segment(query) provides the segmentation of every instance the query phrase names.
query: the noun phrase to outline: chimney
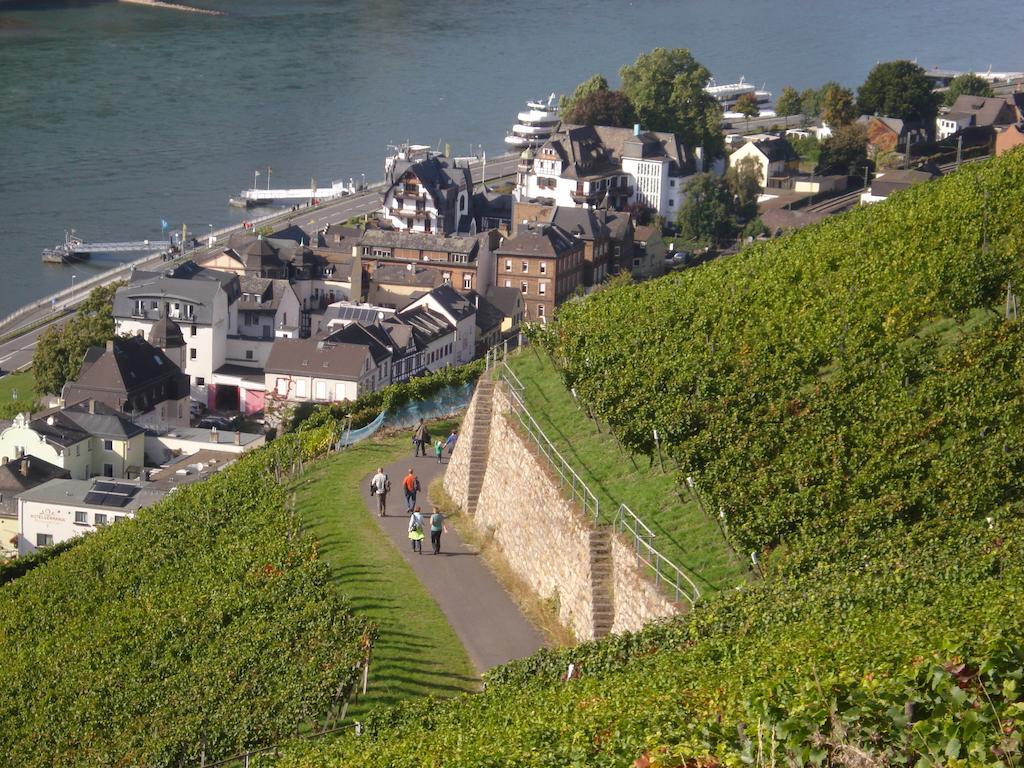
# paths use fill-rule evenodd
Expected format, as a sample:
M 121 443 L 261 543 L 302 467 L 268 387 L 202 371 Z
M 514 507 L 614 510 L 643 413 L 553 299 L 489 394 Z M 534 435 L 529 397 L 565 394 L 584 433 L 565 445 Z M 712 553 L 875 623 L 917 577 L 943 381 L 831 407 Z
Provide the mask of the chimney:
M 639 123 L 635 123 L 633 127 L 633 135 L 637 137 L 640 135 L 641 131 L 641 124 Z
M 233 441 L 234 445 L 239 446 L 241 445 L 240 432 L 236 430 L 233 436 Z
M 362 281 L 362 268 L 358 245 L 352 245 L 352 263 L 350 277 L 350 297 L 351 301 L 358 302 L 362 301 L 363 288 Z
M 24 457 L 21 462 L 20 472 L 23 477 L 28 477 L 30 468 L 30 461 L 29 457 Z
M 96 404 L 95 399 L 90 398 L 88 401 L 88 411 L 91 415 L 96 413 L 95 406 Z
M 210 428 L 209 439 L 210 443 L 219 443 L 219 435 L 217 427 L 215 426 Z
M 109 339 L 106 343 L 106 351 L 111 352 L 114 350 L 114 343 L 113 339 Z

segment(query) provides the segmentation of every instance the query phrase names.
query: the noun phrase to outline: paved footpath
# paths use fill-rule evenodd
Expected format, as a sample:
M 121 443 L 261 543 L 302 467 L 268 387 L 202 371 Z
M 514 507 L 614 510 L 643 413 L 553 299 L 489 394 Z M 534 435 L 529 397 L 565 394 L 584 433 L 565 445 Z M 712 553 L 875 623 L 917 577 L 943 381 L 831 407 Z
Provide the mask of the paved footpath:
M 465 648 L 478 674 L 511 660 L 529 656 L 545 645 L 543 637 L 524 617 L 479 555 L 463 542 L 451 524 L 442 538 L 440 555 L 432 556 L 429 535 L 429 516 L 431 507 L 427 491 L 430 482 L 445 470 L 433 457 L 414 458 L 410 455 L 384 468 L 393 484 L 388 499 L 388 515 L 382 518 L 377 515 L 377 500 L 369 494 L 369 474 L 361 482 L 361 491 L 367 508 L 398 548 L 420 580 L 436 601 Z M 411 465 L 423 488 L 416 499 L 427 522 L 422 556 L 412 552 L 408 536 L 408 525 L 402 481 Z

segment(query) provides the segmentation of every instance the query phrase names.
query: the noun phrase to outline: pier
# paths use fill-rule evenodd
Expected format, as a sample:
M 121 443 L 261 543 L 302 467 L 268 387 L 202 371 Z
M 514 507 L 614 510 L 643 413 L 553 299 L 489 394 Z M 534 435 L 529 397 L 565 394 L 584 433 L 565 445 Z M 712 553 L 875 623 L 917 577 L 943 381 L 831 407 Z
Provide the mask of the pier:
M 161 251 L 165 252 L 171 250 L 172 244 L 170 240 L 153 240 L 87 243 L 71 234 L 66 233 L 65 242 L 53 248 L 45 249 L 42 253 L 42 261 L 48 263 L 64 263 L 77 261 L 88 258 L 92 253 L 125 253 L 146 251 L 151 252 Z
M 242 190 L 238 198 L 230 198 L 229 202 L 236 207 L 248 207 L 280 200 L 329 200 L 355 193 L 356 189 L 354 183 L 351 179 L 347 185 L 344 181 L 334 181 L 330 187 L 320 188 L 314 185 L 308 188 L 254 188 Z

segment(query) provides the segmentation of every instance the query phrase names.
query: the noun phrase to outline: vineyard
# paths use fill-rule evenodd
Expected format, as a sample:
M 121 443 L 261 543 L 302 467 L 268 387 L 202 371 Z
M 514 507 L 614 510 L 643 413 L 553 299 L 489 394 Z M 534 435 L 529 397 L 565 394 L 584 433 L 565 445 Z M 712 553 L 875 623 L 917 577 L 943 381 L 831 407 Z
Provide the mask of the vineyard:
M 301 532 L 281 481 L 303 462 L 323 454 L 341 425 L 322 419 L 320 424 L 288 435 L 248 455 L 203 483 L 182 487 L 131 521 L 125 521 L 84 539 L 0 588 L 0 764 L 16 766 L 179 766 L 233 754 L 243 747 L 260 746 L 324 723 L 352 683 L 376 633 L 372 625 L 356 617 L 328 581 L 328 567 L 319 559 L 316 542 Z
M 689 479 L 739 551 L 756 556 L 763 578 L 707 600 L 685 618 L 571 649 L 548 651 L 492 671 L 484 694 L 378 710 L 367 717 L 362 735 L 291 747 L 276 768 L 317 768 L 330 765 L 445 766 L 713 766 L 838 765 L 860 768 L 895 765 L 1020 766 L 1024 721 L 1024 514 L 1020 484 L 1024 463 L 1024 337 L 1013 294 L 1020 284 L 1024 238 L 1024 152 L 1018 151 L 722 261 L 638 286 L 615 286 L 564 308 L 542 340 L 575 394 L 638 456 L 655 456 L 654 429 L 680 486 Z

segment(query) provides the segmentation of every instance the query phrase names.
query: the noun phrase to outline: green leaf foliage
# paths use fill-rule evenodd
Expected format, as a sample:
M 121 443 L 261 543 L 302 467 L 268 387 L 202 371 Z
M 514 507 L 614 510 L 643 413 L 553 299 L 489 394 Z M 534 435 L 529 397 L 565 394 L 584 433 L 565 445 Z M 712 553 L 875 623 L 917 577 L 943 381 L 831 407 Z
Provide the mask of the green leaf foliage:
M 327 581 L 327 566 L 318 559 L 316 542 L 302 534 L 277 477 L 279 470 L 322 453 L 337 432 L 337 423 L 295 433 L 249 454 L 205 482 L 180 488 L 136 517 L 82 539 L 61 554 L 0 588 L 0 713 L 0 751 L 7 766 L 172 766 L 198 763 L 203 746 L 208 759 L 273 742 L 324 719 L 339 692 L 345 690 L 374 637 L 374 628 L 355 617 Z
M 924 70 L 918 64 L 904 60 L 877 63 L 857 92 L 857 107 L 861 114 L 874 114 L 912 121 L 919 121 L 927 125 L 934 123 L 941 97 L 932 91 L 931 83 L 925 76 Z
M 994 93 L 989 82 L 975 73 L 965 73 L 953 78 L 943 96 L 944 105 L 951 108 L 959 95 L 968 95 L 986 97 L 993 97 Z
M 688 615 L 631 633 L 531 657 L 493 670 L 483 694 L 442 702 L 417 703 L 370 714 L 363 736 L 291 745 L 274 764 L 282 768 L 318 768 L 331 765 L 446 766 L 578 766 L 907 765 L 1019 765 L 1024 719 L 1024 509 L 1021 479 L 1024 468 L 1024 329 L 1001 311 L 1007 285 L 1021 283 L 1019 244 L 1024 236 L 1024 154 L 1012 153 L 710 265 L 634 286 L 620 284 L 563 307 L 556 323 L 533 335 L 560 361 L 566 383 L 607 422 L 627 450 L 653 456 L 655 427 L 683 485 L 691 477 L 708 509 L 720 513 L 738 550 L 759 552 L 765 578 L 700 604 Z

